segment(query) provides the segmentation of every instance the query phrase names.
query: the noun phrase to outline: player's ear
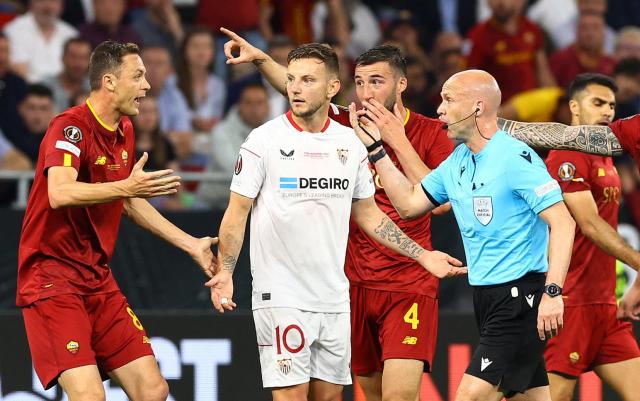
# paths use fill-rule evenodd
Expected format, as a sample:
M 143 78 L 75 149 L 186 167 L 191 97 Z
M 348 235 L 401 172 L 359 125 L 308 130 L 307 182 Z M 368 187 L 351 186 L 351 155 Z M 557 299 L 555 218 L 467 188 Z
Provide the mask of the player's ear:
M 572 116 L 579 116 L 579 105 L 577 101 L 573 99 L 569 100 L 569 108 Z
M 473 110 L 472 111 L 476 116 L 480 116 L 483 113 L 485 106 L 483 101 L 478 101 L 474 106 Z
M 115 91 L 115 82 L 116 78 L 115 75 L 111 74 L 104 74 L 102 78 L 102 86 L 106 88 L 109 92 L 111 92 Z
M 405 91 L 408 85 L 408 81 L 406 77 L 404 76 L 403 76 L 398 79 L 397 88 L 397 93 L 401 94 L 401 93 Z
M 333 98 L 340 90 L 341 86 L 340 80 L 337 78 L 331 78 L 329 81 L 328 87 L 328 91 L 327 95 L 329 99 Z

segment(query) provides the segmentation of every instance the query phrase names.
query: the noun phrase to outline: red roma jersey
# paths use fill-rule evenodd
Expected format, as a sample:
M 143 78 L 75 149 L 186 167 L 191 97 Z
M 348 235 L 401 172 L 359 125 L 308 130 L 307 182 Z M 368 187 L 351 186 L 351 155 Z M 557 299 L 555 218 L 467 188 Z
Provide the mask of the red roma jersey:
M 600 217 L 617 230 L 619 204 L 621 189 L 620 179 L 613 164 L 612 158 L 582 153 L 576 151 L 552 150 L 549 154 L 546 163 L 550 173 L 559 183 L 564 193 L 569 193 L 581 191 L 590 191 L 596 203 Z M 571 306 L 591 304 L 616 304 L 615 290 L 616 284 L 615 258 L 603 251 L 584 235 L 577 227 L 569 270 L 564 286 L 565 305 Z
M 135 162 L 135 141 L 133 128 L 130 119 L 124 116 L 115 131 L 111 131 L 94 113 L 88 103 L 67 110 L 52 120 L 41 143 L 35 176 L 24 217 L 19 248 L 17 306 L 26 306 L 40 299 L 66 293 L 91 294 L 110 292 L 118 289 L 108 264 L 112 257 L 122 214 L 124 200 L 119 200 L 87 207 L 51 209 L 48 196 L 47 169 L 53 166 L 67 166 L 76 169 L 78 173 L 77 181 L 87 183 L 111 182 L 128 178 Z
M 351 284 L 373 289 L 420 294 L 434 297 L 438 296 L 438 279 L 412 260 L 402 256 L 373 240 L 351 220 L 345 266 L 345 272 Z M 453 143 L 447 136 L 446 130 L 442 129 L 443 123 L 436 119 L 431 119 L 414 112 L 408 111 L 408 117 L 405 123 L 405 131 L 408 139 L 420 157 L 430 169 L 434 169 L 453 152 Z M 404 220 L 400 218 L 384 190 L 380 178 L 376 173 L 372 165 L 370 165 L 376 186 L 375 200 L 380 209 L 385 213 L 411 238 L 428 250 L 432 250 L 430 229 L 431 213 L 412 220 Z M 328 116 L 346 126 L 350 126 L 347 110 L 339 106 L 331 105 Z M 398 169 L 402 168 L 395 153 L 385 144 L 385 149 Z
M 635 115 L 622 119 L 617 120 L 610 124 L 609 126 L 618 139 L 623 149 L 633 157 L 640 169 L 640 114 Z
M 542 49 L 542 34 L 537 25 L 521 17 L 518 24 L 518 31 L 513 35 L 506 33 L 495 19 L 490 19 L 473 27 L 468 33 L 468 37 L 472 45 L 471 50 L 467 58 L 467 67 L 485 70 L 495 77 L 502 92 L 502 100 L 507 101 L 515 94 L 536 88 L 537 82 L 535 59 L 536 52 Z

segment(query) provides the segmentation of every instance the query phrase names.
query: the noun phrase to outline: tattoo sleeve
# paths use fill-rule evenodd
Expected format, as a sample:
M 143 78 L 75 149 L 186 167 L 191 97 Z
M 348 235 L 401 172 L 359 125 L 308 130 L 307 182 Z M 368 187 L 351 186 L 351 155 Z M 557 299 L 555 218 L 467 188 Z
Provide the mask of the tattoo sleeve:
M 498 128 L 504 130 L 511 136 L 534 148 L 574 150 L 582 152 L 606 156 L 616 156 L 622 154 L 622 148 L 618 140 L 609 127 L 596 125 L 569 126 L 559 123 L 525 123 L 498 118 Z
M 385 216 L 380 222 L 380 224 L 373 230 L 382 244 L 390 243 L 391 249 L 395 249 L 401 253 L 414 259 L 419 257 L 424 251 L 422 247 L 406 235 L 392 220 Z

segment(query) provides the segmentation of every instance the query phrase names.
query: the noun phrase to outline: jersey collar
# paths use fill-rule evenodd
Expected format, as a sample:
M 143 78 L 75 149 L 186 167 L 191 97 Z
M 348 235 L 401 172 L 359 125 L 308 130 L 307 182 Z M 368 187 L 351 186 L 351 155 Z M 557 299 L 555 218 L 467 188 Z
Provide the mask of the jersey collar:
M 291 125 L 298 131 L 300 132 L 304 132 L 304 129 L 297 124 L 292 117 L 292 111 L 288 110 L 286 114 L 286 116 Z M 322 133 L 326 131 L 330 124 L 330 120 L 328 116 L 327 119 L 323 127 L 320 132 Z
M 111 127 L 104 122 L 98 115 L 88 99 L 87 98 L 86 103 L 87 105 L 92 114 L 99 124 L 108 131 L 113 132 L 117 131 L 116 130 L 116 129 Z

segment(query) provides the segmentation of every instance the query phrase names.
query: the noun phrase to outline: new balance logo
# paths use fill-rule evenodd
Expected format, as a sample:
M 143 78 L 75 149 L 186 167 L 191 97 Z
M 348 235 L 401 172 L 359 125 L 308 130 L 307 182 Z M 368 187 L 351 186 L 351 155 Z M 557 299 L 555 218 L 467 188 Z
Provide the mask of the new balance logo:
M 492 361 L 487 358 L 481 358 L 481 371 L 484 371 L 487 367 L 493 363 L 493 361 Z
M 530 294 L 525 297 L 527 302 L 531 308 L 533 308 L 534 296 L 533 294 Z
M 409 336 L 407 336 L 403 339 L 402 344 L 409 345 L 416 345 L 418 340 L 417 337 Z

